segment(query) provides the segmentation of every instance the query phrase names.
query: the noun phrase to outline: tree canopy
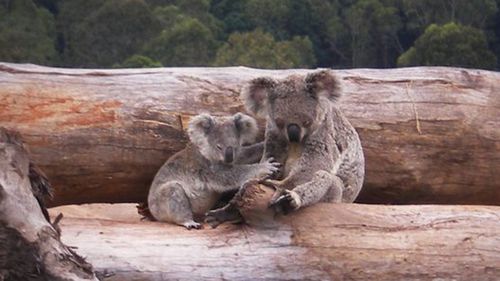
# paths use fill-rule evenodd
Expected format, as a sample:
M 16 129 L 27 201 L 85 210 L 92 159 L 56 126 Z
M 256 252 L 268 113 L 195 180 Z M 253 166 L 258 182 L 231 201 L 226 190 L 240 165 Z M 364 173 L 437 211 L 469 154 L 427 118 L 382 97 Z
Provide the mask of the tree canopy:
M 399 66 L 432 65 L 455 66 L 466 67 L 476 67 L 488 69 L 492 69 L 495 67 L 497 58 L 488 48 L 488 44 L 485 35 L 479 30 L 469 26 L 465 26 L 454 23 L 449 23 L 441 26 L 434 24 L 430 25 L 425 31 L 423 35 L 416 40 L 415 45 L 399 57 L 398 62 Z
M 491 69 L 499 69 L 497 58 L 500 54 L 500 21 L 499 0 L 441 0 L 252 0 L 2 0 L 0 4 L 0 61 L 29 62 L 54 66 L 79 67 L 121 67 L 184 66 L 218 66 L 241 65 L 265 68 L 316 67 L 350 68 L 355 67 L 369 67 L 382 68 L 415 65 L 444 65 Z
M 234 65 L 243 65 L 260 68 L 274 68 L 278 69 L 285 68 L 303 68 L 312 67 L 316 64 L 311 41 L 306 37 L 295 37 L 288 41 L 276 41 L 270 33 L 266 33 L 259 29 L 252 32 L 242 33 L 233 33 L 225 44 L 218 50 L 215 61 L 215 65 L 221 66 Z
M 49 64 L 56 59 L 57 53 L 55 48 L 56 32 L 54 16 L 46 9 L 38 7 L 30 0 L 19 0 L 15 1 L 6 1 L 0 2 L 0 60 L 19 62 L 29 62 L 41 64 Z

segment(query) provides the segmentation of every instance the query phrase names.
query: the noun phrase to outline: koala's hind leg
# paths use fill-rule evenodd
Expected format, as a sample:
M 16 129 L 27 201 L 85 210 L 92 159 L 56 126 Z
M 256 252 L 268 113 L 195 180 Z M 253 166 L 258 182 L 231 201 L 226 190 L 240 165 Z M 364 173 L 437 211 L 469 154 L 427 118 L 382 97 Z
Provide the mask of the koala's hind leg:
M 343 182 L 340 178 L 326 171 L 322 170 L 316 172 L 312 180 L 306 183 L 299 185 L 292 190 L 284 190 L 282 195 L 276 198 L 270 205 L 281 206 L 284 210 L 291 209 L 296 209 L 314 204 L 321 201 L 325 201 L 338 203 L 342 201 Z
M 321 170 L 316 172 L 312 180 L 311 181 L 298 186 L 292 190 L 298 195 L 300 202 L 297 208 L 311 205 L 321 201 L 326 201 L 335 203 L 339 203 L 342 201 L 343 183 L 341 179 L 335 175 L 323 170 Z
M 221 208 L 215 209 L 210 211 L 205 214 L 205 222 L 213 228 L 215 228 L 221 224 L 225 222 L 230 222 L 237 223 L 242 221 L 242 217 L 237 208 L 236 205 L 230 202 Z
M 163 184 L 157 188 L 155 194 L 150 196 L 149 205 L 152 215 L 159 221 L 171 222 L 185 227 L 188 229 L 200 229 L 202 225 L 194 221 L 190 202 L 180 182 L 171 181 Z
M 231 200 L 225 206 L 210 211 L 205 214 L 205 222 L 209 224 L 212 228 L 216 228 L 219 225 L 225 222 L 240 223 L 243 219 L 237 206 L 244 196 L 246 191 L 248 187 L 259 183 L 259 180 L 251 179 L 242 184 L 242 185 Z

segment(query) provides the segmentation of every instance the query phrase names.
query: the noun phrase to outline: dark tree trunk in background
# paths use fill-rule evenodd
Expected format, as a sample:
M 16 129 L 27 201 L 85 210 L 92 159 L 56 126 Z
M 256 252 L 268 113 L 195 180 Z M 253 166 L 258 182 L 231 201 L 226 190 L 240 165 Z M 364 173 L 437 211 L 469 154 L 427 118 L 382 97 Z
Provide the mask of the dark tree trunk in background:
M 243 110 L 239 97 L 239 88 L 252 78 L 264 75 L 279 77 L 294 73 L 306 73 L 306 70 L 261 70 L 245 68 L 171 68 L 120 70 L 95 70 L 50 68 L 28 65 L 2 63 L 0 67 L 0 125 L 19 130 L 30 146 L 34 159 L 48 175 L 56 189 L 53 205 L 90 202 L 137 202 L 145 199 L 150 182 L 157 170 L 167 158 L 186 144 L 183 130 L 190 116 L 206 111 L 216 114 L 228 114 Z M 500 204 L 500 74 L 495 72 L 449 68 L 434 68 L 424 67 L 380 70 L 359 69 L 335 71 L 341 79 L 345 94 L 340 106 L 360 134 L 367 161 L 365 187 L 357 201 L 371 203 L 405 203 Z

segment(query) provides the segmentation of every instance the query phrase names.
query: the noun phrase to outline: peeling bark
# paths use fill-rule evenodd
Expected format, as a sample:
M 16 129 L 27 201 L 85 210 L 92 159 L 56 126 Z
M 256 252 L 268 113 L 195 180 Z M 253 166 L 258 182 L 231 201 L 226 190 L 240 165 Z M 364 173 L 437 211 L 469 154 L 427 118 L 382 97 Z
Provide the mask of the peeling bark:
M 0 280 L 97 280 L 93 273 L 91 265 L 84 260 L 61 242 L 59 233 L 49 221 L 47 211 L 42 203 L 44 192 L 43 188 L 48 187 L 48 183 L 37 181 L 42 179 L 41 174 L 30 161 L 22 143 L 16 135 L 0 128 L 0 276 Z M 32 183 L 40 183 L 34 187 Z
M 94 70 L 49 68 L 32 65 L 0 63 L 0 125 L 19 130 L 30 146 L 35 160 L 53 181 L 55 196 L 52 205 L 93 202 L 141 202 L 145 200 L 149 185 L 155 173 L 167 158 L 184 147 L 186 140 L 182 131 L 190 117 L 201 112 L 208 111 L 215 115 L 228 114 L 243 110 L 239 97 L 240 86 L 251 79 L 263 75 L 281 77 L 294 73 L 305 73 L 307 70 L 261 70 L 245 68 L 174 68 L 111 70 Z M 402 203 L 495 204 L 500 204 L 500 113 L 500 74 L 496 72 L 442 67 L 421 67 L 381 70 L 369 69 L 335 70 L 341 79 L 345 94 L 339 106 L 359 132 L 366 157 L 366 171 L 365 186 L 357 201 L 372 203 Z

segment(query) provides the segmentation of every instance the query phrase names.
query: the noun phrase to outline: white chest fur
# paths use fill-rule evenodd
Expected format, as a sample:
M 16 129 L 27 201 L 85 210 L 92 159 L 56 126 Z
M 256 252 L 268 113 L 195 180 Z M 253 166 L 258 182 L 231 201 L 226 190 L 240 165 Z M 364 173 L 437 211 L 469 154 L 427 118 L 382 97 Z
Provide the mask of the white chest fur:
M 302 144 L 298 143 L 290 143 L 288 149 L 287 159 L 286 160 L 284 170 L 284 177 L 288 176 L 288 175 L 294 166 L 296 166 L 297 162 L 300 158 L 302 154 L 303 148 Z

